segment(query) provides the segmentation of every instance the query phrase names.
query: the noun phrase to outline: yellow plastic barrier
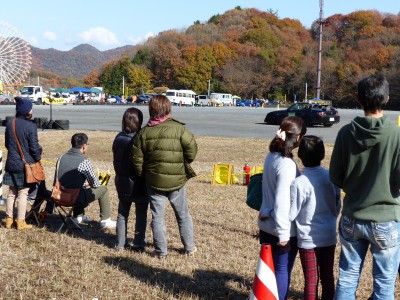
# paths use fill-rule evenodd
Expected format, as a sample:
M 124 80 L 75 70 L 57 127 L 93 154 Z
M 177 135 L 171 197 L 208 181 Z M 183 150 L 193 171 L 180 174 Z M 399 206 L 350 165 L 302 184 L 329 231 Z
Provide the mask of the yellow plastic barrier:
M 212 184 L 215 185 L 229 185 L 234 183 L 238 183 L 239 181 L 234 175 L 233 176 L 234 168 L 233 164 L 215 164 L 214 167 L 212 177 Z
M 109 169 L 108 171 L 100 171 L 98 168 L 98 177 L 101 184 L 101 185 L 105 185 L 105 187 L 108 183 L 111 176 L 110 171 L 109 173 Z
M 50 98 L 52 99 L 51 103 L 50 100 L 48 97 L 44 97 L 46 98 L 43 98 L 43 103 L 50 105 L 50 103 L 53 104 L 53 105 L 58 104 L 60 105 L 67 104 L 67 100 L 64 98 Z
M 251 173 L 251 175 L 263 173 L 263 171 L 264 167 L 262 166 L 253 166 Z

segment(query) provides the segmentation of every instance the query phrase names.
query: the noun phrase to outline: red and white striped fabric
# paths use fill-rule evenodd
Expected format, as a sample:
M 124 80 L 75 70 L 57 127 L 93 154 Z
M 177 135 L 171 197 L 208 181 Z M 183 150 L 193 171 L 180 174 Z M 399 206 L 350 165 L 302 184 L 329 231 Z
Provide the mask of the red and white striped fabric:
M 267 244 L 261 244 L 260 257 L 257 266 L 252 290 L 249 297 L 249 300 L 273 300 L 278 299 L 278 293 L 272 255 L 271 245 Z

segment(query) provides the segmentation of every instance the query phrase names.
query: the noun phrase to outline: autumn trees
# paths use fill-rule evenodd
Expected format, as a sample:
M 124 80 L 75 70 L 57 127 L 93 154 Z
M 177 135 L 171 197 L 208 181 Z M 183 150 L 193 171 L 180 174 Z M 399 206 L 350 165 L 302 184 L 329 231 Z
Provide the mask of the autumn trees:
M 308 98 L 315 97 L 318 26 L 317 20 L 310 29 L 306 29 L 298 20 L 279 18 L 275 11 L 262 12 L 256 9 L 243 9 L 237 7 L 220 15 L 212 16 L 205 24 L 198 21 L 185 30 L 168 30 L 136 47 L 135 52 L 127 55 L 116 61 L 111 61 L 98 70 L 94 70 L 85 78 L 85 82 L 103 86 L 108 93 L 121 93 L 122 76 L 130 93 L 139 93 L 161 87 L 191 89 L 198 93 L 206 93 L 210 80 L 212 92 L 227 92 L 239 95 L 243 98 L 261 98 L 297 100 L 303 100 L 305 96 L 305 84 L 308 84 Z M 381 72 L 387 75 L 393 88 L 391 99 L 400 100 L 400 76 L 398 70 L 400 66 L 400 16 L 372 11 L 357 11 L 346 15 L 332 15 L 325 20 L 323 32 L 323 49 L 321 94 L 324 98 L 333 99 L 337 105 L 351 106 L 355 98 L 355 84 L 361 77 L 377 72 Z

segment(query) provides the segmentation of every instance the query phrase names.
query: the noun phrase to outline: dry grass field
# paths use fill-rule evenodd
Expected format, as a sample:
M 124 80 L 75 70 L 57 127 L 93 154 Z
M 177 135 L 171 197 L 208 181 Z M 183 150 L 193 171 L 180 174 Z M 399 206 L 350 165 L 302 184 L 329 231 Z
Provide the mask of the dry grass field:
M 99 209 L 97 203 L 93 203 L 85 210 L 91 221 L 82 232 L 55 233 L 61 222 L 57 215 L 50 216 L 44 225 L 27 231 L 8 230 L 0 227 L 0 299 L 247 299 L 251 287 L 260 250 L 257 235 L 257 212 L 245 205 L 246 187 L 241 185 L 211 186 L 211 174 L 214 163 L 232 163 L 239 174 L 245 162 L 252 166 L 262 165 L 269 143 L 265 140 L 201 137 L 197 137 L 199 151 L 193 167 L 199 176 L 186 183 L 190 208 L 193 218 L 198 252 L 191 258 L 181 254 L 182 247 L 172 209 L 168 205 L 166 218 L 168 237 L 169 255 L 165 261 L 148 256 L 153 249 L 151 231 L 149 225 L 147 233 L 149 245 L 145 253 L 136 253 L 128 250 L 116 251 L 113 247 L 116 239 L 115 232 L 107 232 L 99 230 Z M 46 162 L 47 186 L 51 186 L 56 158 L 69 149 L 71 136 L 75 131 L 44 131 L 39 133 L 39 140 L 44 149 L 43 158 Z M 89 156 L 95 167 L 103 170 L 112 169 L 111 145 L 116 132 L 87 132 L 90 140 Z M 371 263 L 368 257 L 362 275 L 357 299 L 366 299 L 372 292 Z M 290 289 L 290 299 L 302 299 L 303 276 L 299 259 L 297 259 Z M 116 219 L 118 202 L 112 177 L 108 186 L 111 193 L 112 217 Z M 327 155 L 324 166 L 328 166 L 332 145 L 326 145 Z M 5 207 L 0 205 L 0 218 L 5 218 Z M 131 220 L 128 237 L 132 237 L 133 220 Z M 0 136 L 0 145 L 4 145 L 4 137 Z M 398 287 L 396 298 L 400 298 Z M 6 186 L 3 193 L 7 192 Z

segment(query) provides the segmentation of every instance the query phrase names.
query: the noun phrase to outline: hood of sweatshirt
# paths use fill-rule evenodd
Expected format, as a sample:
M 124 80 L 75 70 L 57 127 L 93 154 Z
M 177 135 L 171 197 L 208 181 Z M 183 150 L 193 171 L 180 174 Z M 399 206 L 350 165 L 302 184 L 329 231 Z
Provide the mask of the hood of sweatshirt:
M 366 117 L 357 117 L 351 121 L 351 129 L 350 131 L 356 143 L 359 147 L 363 149 L 367 149 L 374 146 L 378 143 L 384 138 L 392 131 L 386 129 L 389 127 L 393 127 L 393 123 L 386 117 L 384 116 L 380 118 Z

